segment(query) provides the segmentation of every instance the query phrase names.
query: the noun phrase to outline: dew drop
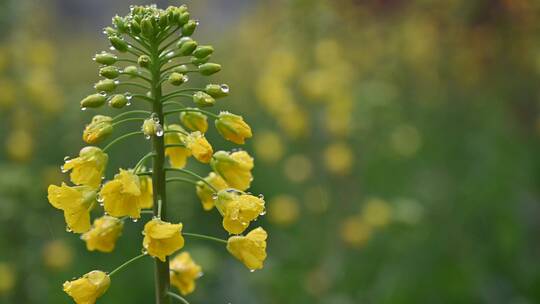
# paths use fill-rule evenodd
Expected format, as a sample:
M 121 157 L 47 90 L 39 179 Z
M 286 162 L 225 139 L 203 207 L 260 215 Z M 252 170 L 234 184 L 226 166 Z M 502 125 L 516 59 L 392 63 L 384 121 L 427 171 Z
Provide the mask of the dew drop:
M 132 218 L 132 222 L 136 223 L 137 221 L 138 223 L 138 218 Z
M 148 140 L 152 139 L 151 138 L 151 136 L 149 135 L 145 135 L 145 139 Z
M 263 194 L 259 194 L 258 197 L 259 198 L 263 200 L 264 200 L 264 195 Z
M 131 100 L 133 97 L 131 92 L 127 92 L 125 93 L 124 94 L 124 95 L 127 100 Z
M 147 252 L 146 248 L 143 248 L 141 251 L 141 253 L 145 255 L 148 254 L 148 250 Z
M 266 210 L 262 211 L 259 215 L 264 216 L 266 214 Z
M 86 111 L 87 108 L 86 107 L 82 107 L 81 110 L 82 111 Z
M 199 20 L 195 20 L 195 24 L 198 26 L 200 23 L 200 21 Z
M 224 84 L 223 83 L 220 87 L 220 90 L 224 93 L 228 93 L 229 91 L 230 90 L 228 85 Z
M 65 166 L 61 166 L 60 168 L 62 173 L 66 173 L 68 170 L 63 167 Z
M 108 48 L 112 51 L 113 51 L 116 49 L 112 46 Z
M 184 83 L 189 81 L 189 77 L 186 75 L 185 74 L 182 78 L 182 79 Z
M 131 49 L 133 47 L 130 45 L 128 45 L 128 48 Z
M 102 96 L 107 96 L 107 92 L 103 91 L 102 91 L 98 93 Z
M 66 156 L 63 158 L 64 161 L 68 161 L 70 157 L 71 156 Z
M 120 84 L 120 81 L 116 80 L 113 82 L 117 85 Z
M 249 270 L 251 273 L 255 272 L 255 269 L 251 269 Z
M 66 226 L 66 232 L 73 232 L 73 230 L 68 226 Z
M 102 203 L 104 200 L 104 198 L 98 193 L 96 197 L 96 200 L 100 203 Z
M 156 136 L 160 137 L 164 135 L 164 131 L 162 127 L 161 126 L 160 124 L 157 128 L 156 132 Z
M 170 51 L 169 54 L 168 52 L 166 56 L 168 57 L 172 57 L 174 55 L 174 51 Z

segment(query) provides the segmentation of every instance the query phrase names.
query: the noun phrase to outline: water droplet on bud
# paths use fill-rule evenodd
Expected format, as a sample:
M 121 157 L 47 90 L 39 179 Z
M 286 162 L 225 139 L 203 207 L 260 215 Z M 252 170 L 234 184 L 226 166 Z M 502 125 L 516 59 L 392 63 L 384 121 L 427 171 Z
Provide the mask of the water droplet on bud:
M 228 85 L 224 84 L 223 83 L 220 87 L 220 88 L 223 93 L 228 93 L 229 91 L 230 90 Z
M 87 108 L 86 107 L 82 107 L 81 110 L 82 111 L 86 111 Z

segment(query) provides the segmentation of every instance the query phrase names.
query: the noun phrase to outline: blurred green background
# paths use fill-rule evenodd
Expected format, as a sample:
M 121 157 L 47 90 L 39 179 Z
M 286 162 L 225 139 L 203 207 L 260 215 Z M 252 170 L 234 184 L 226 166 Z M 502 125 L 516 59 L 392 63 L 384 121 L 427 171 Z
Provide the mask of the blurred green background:
M 360 0 L 201 0 L 193 1 L 156 1 L 161 6 L 188 4 L 192 14 L 202 21 L 195 39 L 216 46 L 216 59 L 225 69 L 212 80 L 230 84 L 232 93 L 219 107 L 243 115 L 255 132 L 245 148 L 256 157 L 254 193 L 264 193 L 269 213 L 258 222 L 270 233 L 266 268 L 251 274 L 219 245 L 193 240 L 185 245 L 205 272 L 189 302 L 246 304 L 309 303 L 336 304 L 371 303 L 540 303 L 540 2 L 535 0 L 450 0 L 446 1 Z M 110 270 L 140 251 L 142 223 L 128 223 L 114 253 L 87 252 L 79 236 L 66 232 L 62 215 L 46 202 L 46 185 L 63 180 L 60 168 L 64 155 L 76 155 L 82 146 L 81 131 L 94 113 L 81 112 L 77 102 L 92 91 L 92 85 L 98 78 L 92 55 L 109 47 L 101 31 L 115 14 L 125 15 L 130 4 L 151 4 L 147 1 L 1 0 L 0 9 L 0 303 L 72 303 L 60 288 L 63 282 L 93 269 Z M 192 187 L 174 184 L 171 189 L 170 215 L 199 232 L 225 237 L 217 212 L 204 213 Z M 145 261 L 133 265 L 114 280 L 108 292 L 98 303 L 149 303 L 153 300 L 152 263 Z M 135 138 L 112 150 L 108 177 L 120 166 L 132 166 L 149 145 Z M 232 148 L 212 132 L 208 135 L 217 148 Z

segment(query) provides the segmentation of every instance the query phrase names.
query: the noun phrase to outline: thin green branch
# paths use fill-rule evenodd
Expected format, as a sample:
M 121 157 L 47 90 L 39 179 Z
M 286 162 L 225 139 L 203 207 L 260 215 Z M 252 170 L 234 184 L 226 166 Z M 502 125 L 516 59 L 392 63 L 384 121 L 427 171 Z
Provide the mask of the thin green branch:
M 171 177 L 166 179 L 166 182 L 183 182 L 192 184 L 197 185 L 197 182 L 186 178 L 176 177 Z
M 158 37 L 157 39 L 160 45 L 162 43 L 170 37 L 182 27 L 178 26 L 172 30 L 171 32 L 164 34 L 163 33 L 164 37 Z M 168 29 L 165 31 L 166 32 Z
M 139 63 L 135 60 L 126 58 L 121 58 L 116 60 L 118 61 L 116 62 L 127 62 L 137 64 Z
M 133 94 L 132 97 L 134 98 L 138 98 L 142 99 L 151 103 L 154 103 L 154 99 L 151 98 L 145 95 L 139 94 Z
M 115 144 L 126 138 L 136 135 L 141 135 L 144 133 L 141 131 L 136 131 L 134 132 L 128 133 L 121 136 L 115 139 L 105 146 L 102 150 L 105 152 Z
M 197 112 L 205 114 L 217 119 L 218 117 L 219 119 L 219 115 L 213 113 L 208 111 L 203 110 L 196 108 L 186 108 L 182 109 L 177 109 L 171 110 L 164 112 L 164 115 L 168 115 L 177 113 L 186 112 Z
M 195 173 L 191 171 L 186 169 L 174 168 L 165 168 L 165 171 L 174 171 L 184 173 L 192 176 L 196 178 L 204 183 L 209 187 L 211 188 L 213 192 L 217 193 L 218 191 L 216 188 L 202 177 Z
M 179 133 L 184 135 L 188 135 L 190 134 L 184 131 L 178 130 L 165 130 L 164 132 L 165 134 L 170 133 Z
M 143 257 L 147 255 L 147 253 L 143 253 L 127 261 L 109 273 L 109 276 L 113 276 L 116 273 L 120 271 L 126 267 L 130 264 Z
M 140 74 L 133 74 L 122 72 L 119 73 L 122 75 L 126 75 L 130 77 L 131 78 L 138 78 L 146 81 L 151 84 L 152 83 L 150 79 Z
M 193 99 L 193 95 L 185 94 L 174 94 L 172 95 L 168 94 L 171 96 L 165 97 L 162 99 L 162 102 L 164 102 L 176 97 L 186 97 L 191 99 L 192 97 Z
M 117 85 L 121 86 L 119 85 L 129 86 L 133 86 L 141 88 L 147 90 L 147 91 L 151 89 L 150 88 L 143 85 L 139 83 L 133 82 L 121 82 Z
M 128 118 L 112 123 L 112 127 L 114 127 L 122 123 L 130 121 L 143 121 L 147 118 L 141 118 L 138 117 L 134 118 Z
M 149 152 L 140 159 L 134 168 L 134 172 L 137 173 L 138 170 L 144 163 L 148 158 L 156 156 L 154 152 Z
M 113 121 L 119 118 L 123 117 L 127 115 L 134 114 L 146 114 L 150 115 L 152 112 L 144 110 L 133 110 L 131 111 L 123 112 L 119 114 L 114 117 L 113 116 Z
M 184 62 L 182 63 L 178 63 L 168 67 L 160 71 L 162 72 L 160 73 L 164 73 L 170 70 L 183 65 L 192 64 L 189 62 Z
M 227 240 L 225 240 L 215 237 L 199 234 L 194 233 L 182 232 L 182 235 L 187 236 L 193 237 L 201 239 L 210 240 L 218 242 L 227 244 Z
M 169 296 L 178 300 L 184 304 L 190 304 L 187 300 L 179 295 L 169 291 L 167 293 Z

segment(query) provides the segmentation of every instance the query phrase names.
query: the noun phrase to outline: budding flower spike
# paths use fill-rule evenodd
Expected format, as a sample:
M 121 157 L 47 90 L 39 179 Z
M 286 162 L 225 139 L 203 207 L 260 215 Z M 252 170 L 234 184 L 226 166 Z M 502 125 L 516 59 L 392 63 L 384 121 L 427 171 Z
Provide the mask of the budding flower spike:
M 229 85 L 210 83 L 202 87 L 188 87 L 191 78 L 210 76 L 221 71 L 221 65 L 209 61 L 215 51 L 213 46 L 199 43 L 192 37 L 200 23 L 192 18 L 185 5 L 160 9 L 153 5 L 143 6 L 131 6 L 128 15 L 112 17 L 112 25 L 103 30 L 111 46 L 109 51 L 98 52 L 92 59 L 98 64 L 98 75 L 103 77 L 94 84 L 94 91 L 80 101 L 81 110 L 98 109 L 107 104 L 114 111 L 121 111 L 110 116 L 95 114 L 84 129 L 82 139 L 91 146 L 83 147 L 76 158 L 67 157 L 61 171 L 69 174 L 71 184 L 49 185 L 48 200 L 53 207 L 63 211 L 68 231 L 80 234 L 88 250 L 111 254 L 122 243 L 121 234 L 132 233 L 127 220 L 144 220 L 142 251 L 109 273 L 99 270 L 92 271 L 79 278 L 64 283 L 63 290 L 78 304 L 93 304 L 111 287 L 111 277 L 137 260 L 151 256 L 155 261 L 155 304 L 170 303 L 170 297 L 189 303 L 184 297 L 197 289 L 195 282 L 204 272 L 189 252 L 183 250 L 187 237 L 215 241 L 250 270 L 262 269 L 266 255 L 266 231 L 259 226 L 243 236 L 257 218 L 265 214 L 265 203 L 262 195 L 254 196 L 246 192 L 251 185 L 254 161 L 247 151 L 216 151 L 205 135 L 209 132 L 215 132 L 232 143 L 241 144 L 253 136 L 251 129 L 242 116 L 223 111 L 217 114 L 208 110 L 230 94 Z M 223 227 L 224 235 L 235 234 L 227 240 L 217 237 L 183 231 L 185 227 L 196 227 L 195 223 L 180 223 L 174 214 L 170 214 L 168 205 L 176 203 L 167 197 L 167 186 L 173 182 L 182 182 L 192 186 L 204 210 L 221 213 L 222 222 L 214 225 Z M 140 156 L 140 160 L 131 166 L 117 169 L 113 176 L 104 175 L 113 148 L 120 150 L 118 144 L 131 137 L 152 141 L 152 150 Z M 206 172 L 198 173 L 185 168 L 189 161 L 204 164 Z M 123 134 L 117 134 L 119 125 L 129 126 L 133 130 Z M 128 110 L 133 103 L 146 109 Z M 215 130 L 209 130 L 209 120 L 214 120 Z M 92 220 L 91 210 L 101 213 Z

